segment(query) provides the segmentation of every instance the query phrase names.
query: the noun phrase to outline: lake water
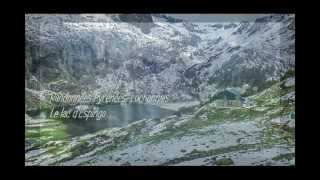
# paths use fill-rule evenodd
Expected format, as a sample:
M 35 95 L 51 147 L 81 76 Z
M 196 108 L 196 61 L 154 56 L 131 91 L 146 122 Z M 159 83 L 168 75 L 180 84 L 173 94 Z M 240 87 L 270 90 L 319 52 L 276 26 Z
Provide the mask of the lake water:
M 107 117 L 103 119 L 99 120 L 93 119 L 89 120 L 81 119 L 71 119 L 63 120 L 63 122 L 67 127 L 67 133 L 71 136 L 78 136 L 83 135 L 107 128 L 116 127 L 122 127 L 128 125 L 128 124 L 142 119 L 155 118 L 162 118 L 173 114 L 177 111 L 162 108 L 156 105 L 138 104 L 117 104 L 113 105 L 109 105 L 99 106 L 99 110 L 107 111 Z M 46 115 L 43 113 L 38 112 L 31 115 L 34 118 L 43 118 L 48 117 L 48 114 Z

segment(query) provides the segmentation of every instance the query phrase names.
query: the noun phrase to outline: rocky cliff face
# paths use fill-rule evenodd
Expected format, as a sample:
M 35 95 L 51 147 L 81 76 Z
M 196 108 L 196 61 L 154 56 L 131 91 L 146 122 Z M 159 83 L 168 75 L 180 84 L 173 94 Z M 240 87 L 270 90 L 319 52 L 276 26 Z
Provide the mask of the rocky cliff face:
M 293 15 L 272 15 L 260 18 L 253 22 L 233 22 L 229 23 L 201 22 L 187 22 L 164 15 L 143 15 L 139 14 L 125 15 L 84 15 L 25 15 L 26 33 L 26 87 L 35 90 L 47 90 L 67 92 L 78 94 L 84 91 L 107 92 L 115 92 L 143 94 L 172 94 L 172 100 L 182 101 L 197 98 L 205 99 L 218 89 L 228 87 L 240 87 L 246 84 L 263 90 L 268 82 L 276 80 L 288 69 L 293 68 L 295 63 L 294 54 L 295 21 Z

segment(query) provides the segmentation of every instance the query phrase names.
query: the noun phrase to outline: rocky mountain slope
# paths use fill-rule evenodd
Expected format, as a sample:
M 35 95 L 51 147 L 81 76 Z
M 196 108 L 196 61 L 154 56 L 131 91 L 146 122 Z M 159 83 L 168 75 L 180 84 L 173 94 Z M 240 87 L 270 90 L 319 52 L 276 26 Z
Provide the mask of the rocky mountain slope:
M 52 120 L 29 121 L 26 126 L 28 141 L 40 141 L 28 147 L 26 155 L 26 165 L 33 165 L 150 165 L 294 165 L 295 149 L 294 131 L 295 127 L 294 112 L 295 92 L 294 77 L 291 73 L 279 82 L 259 93 L 249 97 L 255 104 L 249 107 L 241 107 L 219 108 L 208 102 L 204 105 L 198 105 L 185 109 L 181 109 L 182 114 L 159 119 L 143 119 L 121 128 L 112 128 L 99 131 L 95 133 L 68 139 L 60 121 Z M 40 138 L 35 130 L 40 126 Z
M 217 89 L 228 87 L 240 87 L 247 84 L 251 87 L 256 87 L 260 90 L 266 88 L 267 82 L 278 80 L 281 74 L 294 67 L 294 56 L 295 50 L 294 15 L 272 15 L 257 19 L 255 22 L 228 22 L 224 23 L 206 22 L 191 22 L 176 20 L 164 15 L 117 15 L 26 15 L 26 87 L 35 90 L 42 90 L 63 91 L 78 94 L 84 91 L 107 92 L 121 92 L 125 94 L 170 94 L 173 101 L 183 101 L 197 98 L 204 99 Z

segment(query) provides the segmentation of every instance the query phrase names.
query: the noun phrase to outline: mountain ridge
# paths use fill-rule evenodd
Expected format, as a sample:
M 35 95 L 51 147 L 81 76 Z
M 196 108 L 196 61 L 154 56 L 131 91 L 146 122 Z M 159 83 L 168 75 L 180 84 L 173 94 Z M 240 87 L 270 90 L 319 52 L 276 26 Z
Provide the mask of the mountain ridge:
M 190 100 L 195 98 L 204 97 L 208 98 L 203 90 L 211 86 L 218 88 L 239 87 L 248 84 L 252 87 L 257 86 L 261 91 L 268 80 L 277 80 L 286 70 L 294 67 L 294 15 L 274 15 L 258 18 L 254 22 L 210 23 L 181 21 L 166 15 L 101 15 L 26 15 L 26 77 L 27 87 L 32 89 L 35 80 L 42 85 L 39 86 L 52 91 L 50 83 L 62 79 L 74 84 L 79 88 L 88 91 L 114 91 L 121 90 L 111 85 L 121 83 L 125 89 L 135 89 L 138 94 L 150 93 L 157 94 L 172 94 L 174 100 Z M 158 21 L 159 17 L 167 20 L 167 22 Z M 87 84 L 92 85 L 92 89 L 86 89 Z M 134 79 L 136 88 L 131 83 Z M 149 23 L 140 23 L 147 20 Z M 67 86 L 66 91 L 71 90 Z

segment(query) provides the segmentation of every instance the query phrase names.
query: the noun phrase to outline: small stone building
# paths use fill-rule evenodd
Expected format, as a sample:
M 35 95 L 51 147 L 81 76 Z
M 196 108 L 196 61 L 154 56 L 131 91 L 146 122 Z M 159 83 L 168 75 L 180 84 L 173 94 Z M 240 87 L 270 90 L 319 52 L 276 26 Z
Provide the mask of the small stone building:
M 215 106 L 230 107 L 238 107 L 242 106 L 243 102 L 244 102 L 244 98 L 242 97 L 241 96 L 239 92 L 235 90 L 231 89 L 228 89 L 221 91 L 215 94 L 211 99 Z

